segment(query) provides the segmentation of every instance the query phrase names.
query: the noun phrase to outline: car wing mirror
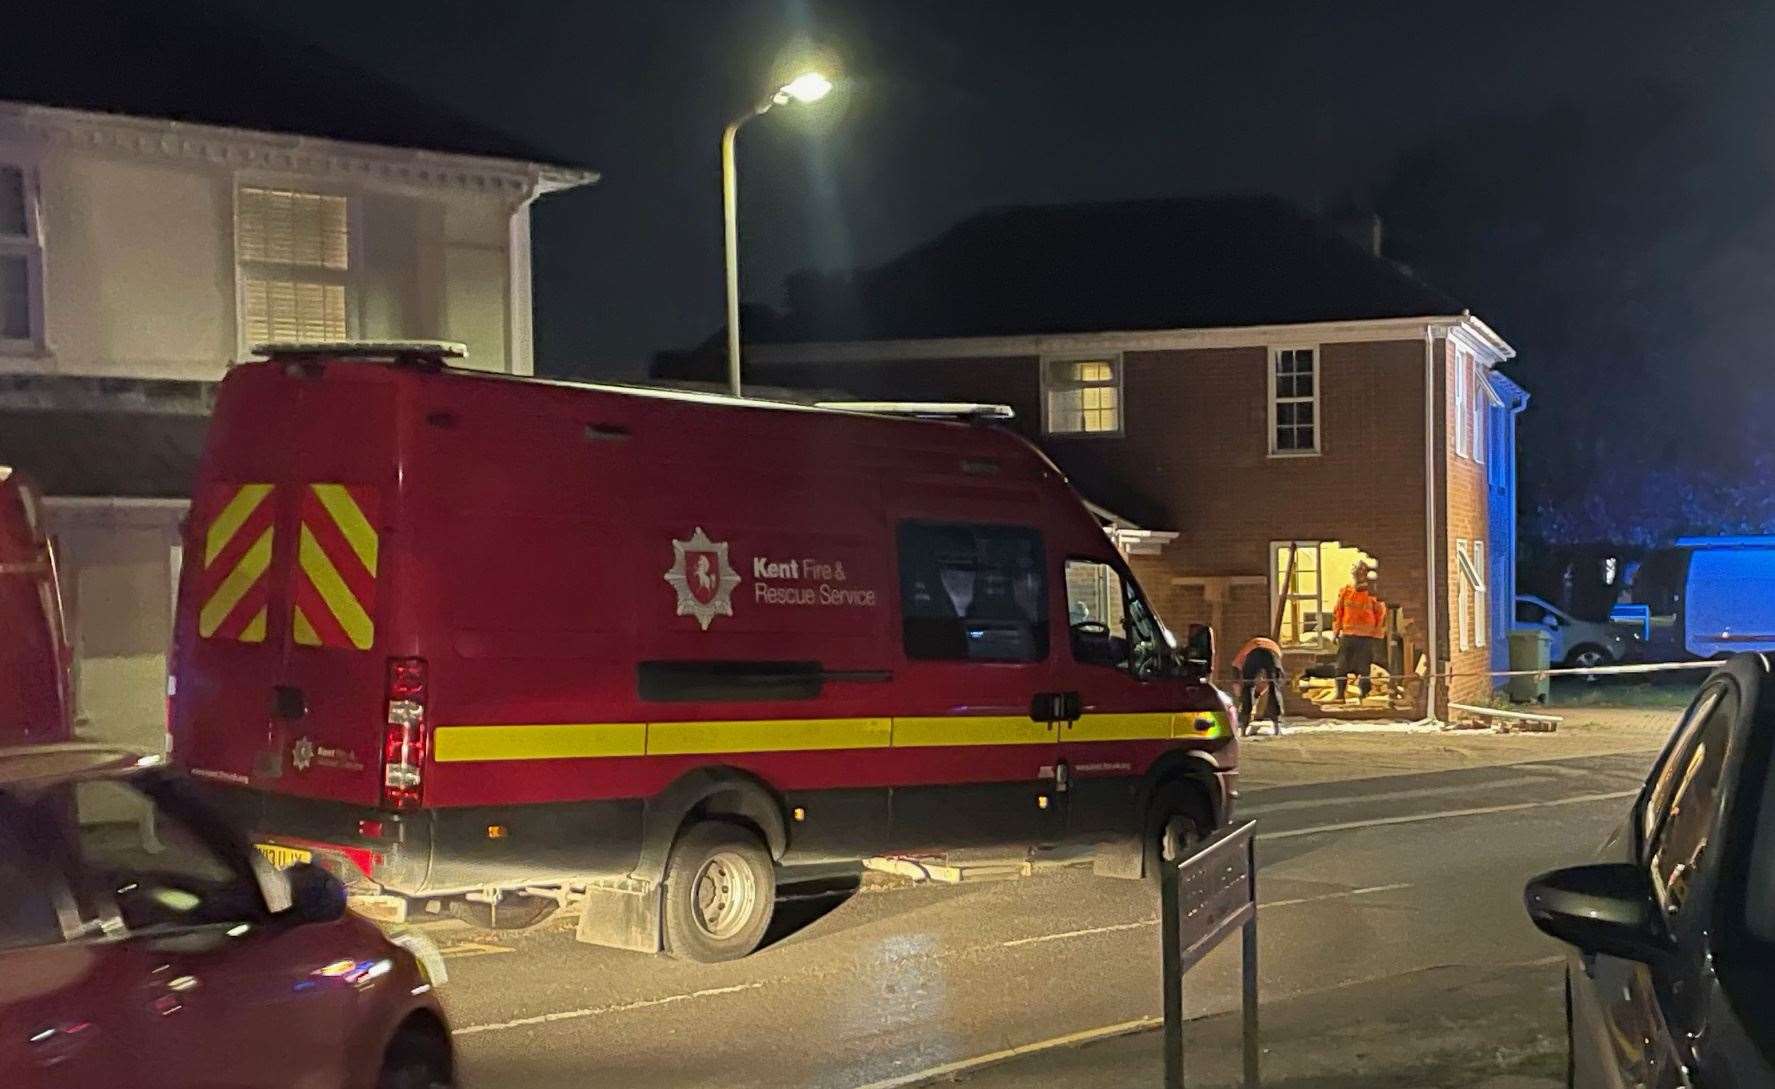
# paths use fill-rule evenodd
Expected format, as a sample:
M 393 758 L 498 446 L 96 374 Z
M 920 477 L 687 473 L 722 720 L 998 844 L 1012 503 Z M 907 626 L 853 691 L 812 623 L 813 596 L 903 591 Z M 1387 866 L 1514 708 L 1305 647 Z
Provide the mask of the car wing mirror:
M 344 916 L 347 908 L 347 891 L 343 883 L 334 875 L 322 867 L 309 862 L 298 862 L 283 872 L 289 887 L 292 917 L 301 922 L 308 923 L 332 922 Z
M 1644 866 L 1633 863 L 1609 863 L 1577 866 L 1544 873 L 1528 882 L 1523 896 L 1531 921 L 1545 933 L 1586 953 L 1597 953 L 1645 964 L 1660 962 L 1674 948 L 1655 897 L 1649 872 Z

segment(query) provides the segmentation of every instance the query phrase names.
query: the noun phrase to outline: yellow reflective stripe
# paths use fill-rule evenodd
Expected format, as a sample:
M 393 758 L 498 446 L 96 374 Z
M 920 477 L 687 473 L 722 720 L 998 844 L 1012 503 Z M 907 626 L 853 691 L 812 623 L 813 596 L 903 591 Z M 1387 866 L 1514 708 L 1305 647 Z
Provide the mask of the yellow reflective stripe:
M 265 572 L 269 565 L 272 551 L 273 527 L 267 527 L 256 541 L 243 555 L 232 571 L 226 576 L 202 607 L 199 619 L 199 634 L 204 637 L 212 636 L 240 600 Z
M 304 525 L 301 529 L 298 557 L 302 569 L 354 646 L 361 650 L 368 650 L 374 643 L 374 625 L 308 527 Z
M 1046 724 L 1020 716 L 956 716 L 517 725 L 450 725 L 436 729 L 434 758 L 440 762 L 459 762 L 864 749 L 1028 745 L 1147 739 L 1212 739 L 1231 736 L 1226 713 L 1203 711 L 1089 715 L 1061 737 Z M 1210 730 L 1196 730 L 1198 719 L 1210 722 Z
M 293 635 L 296 643 L 307 646 L 321 646 L 321 639 L 308 618 L 298 604 L 293 610 Z
M 540 725 L 450 726 L 437 728 L 434 738 L 434 759 L 439 762 L 492 761 L 627 756 L 644 756 L 647 730 L 646 723 L 616 723 L 612 724 L 560 724 Z
M 677 755 L 722 752 L 762 752 L 875 748 L 888 748 L 892 734 L 891 718 L 844 718 L 834 719 L 764 720 L 648 723 L 646 752 L 651 755 Z
M 204 563 L 206 567 L 212 564 L 248 519 L 271 492 L 274 485 L 267 483 L 244 484 L 213 519 L 206 533 Z
M 369 574 L 374 576 L 377 572 L 379 537 L 349 492 L 343 485 L 334 483 L 318 483 L 310 485 L 313 493 L 333 519 L 342 534 Z
M 1230 716 L 1225 711 L 1185 711 L 1172 714 L 1171 738 L 1179 739 L 1215 740 L 1229 737 L 1233 734 Z M 1205 719 L 1208 724 L 1207 728 L 1201 728 Z
M 263 642 L 266 636 L 268 616 L 268 607 L 262 606 L 238 636 L 238 641 L 248 643 L 256 643 Z
M 1056 732 L 1047 723 L 1037 722 L 1024 716 L 962 716 L 894 718 L 893 724 L 892 747 L 924 747 L 989 745 L 1044 744 L 1057 742 Z
M 1169 712 L 1152 713 L 1117 713 L 1087 714 L 1076 721 L 1065 725 L 1062 735 L 1062 741 L 1077 742 L 1164 739 L 1173 737 L 1173 715 Z

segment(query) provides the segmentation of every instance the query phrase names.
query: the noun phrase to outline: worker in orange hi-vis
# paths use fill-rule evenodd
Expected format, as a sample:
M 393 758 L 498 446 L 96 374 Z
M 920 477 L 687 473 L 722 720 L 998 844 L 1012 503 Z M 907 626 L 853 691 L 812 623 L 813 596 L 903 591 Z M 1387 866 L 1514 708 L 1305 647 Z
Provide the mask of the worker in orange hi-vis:
M 1233 660 L 1233 665 L 1240 677 L 1240 720 L 1242 731 L 1247 737 L 1254 732 L 1255 717 L 1269 717 L 1278 736 L 1282 733 L 1284 708 L 1282 690 L 1285 678 L 1280 645 L 1270 638 L 1259 636 L 1249 640 L 1242 646 Z
M 1372 665 L 1383 655 L 1387 606 L 1375 593 L 1375 584 L 1379 578 L 1377 566 L 1370 561 L 1357 564 L 1352 571 L 1352 584 L 1343 588 L 1338 597 L 1333 619 L 1334 633 L 1338 641 L 1336 665 L 1336 698 L 1341 701 L 1346 698 L 1348 675 L 1357 674 L 1359 696 L 1364 698 L 1370 693 Z

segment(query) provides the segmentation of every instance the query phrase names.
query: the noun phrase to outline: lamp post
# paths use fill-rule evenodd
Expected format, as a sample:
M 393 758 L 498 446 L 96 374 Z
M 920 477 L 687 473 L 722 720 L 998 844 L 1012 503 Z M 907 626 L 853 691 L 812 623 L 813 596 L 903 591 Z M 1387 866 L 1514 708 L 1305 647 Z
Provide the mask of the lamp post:
M 832 88 L 831 82 L 819 72 L 807 72 L 788 82 L 749 111 L 730 122 L 724 130 L 721 147 L 724 223 L 728 366 L 729 392 L 736 397 L 742 396 L 737 217 L 737 180 L 735 162 L 735 142 L 739 130 L 744 123 L 769 111 L 772 107 L 793 101 L 811 103 L 824 97 Z

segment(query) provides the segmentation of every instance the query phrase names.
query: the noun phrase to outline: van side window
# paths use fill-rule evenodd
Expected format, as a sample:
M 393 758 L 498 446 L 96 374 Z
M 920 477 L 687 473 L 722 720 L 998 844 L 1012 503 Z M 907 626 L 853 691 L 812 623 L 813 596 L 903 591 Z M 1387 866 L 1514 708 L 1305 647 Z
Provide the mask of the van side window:
M 904 650 L 914 660 L 1043 661 L 1048 653 L 1047 596 L 1041 538 L 1035 530 L 1013 526 L 946 523 L 906 522 L 899 526 L 900 583 Z
M 1150 676 L 1159 669 L 1163 659 L 1160 630 L 1143 602 L 1131 592 L 1116 569 L 1108 564 L 1093 560 L 1069 559 L 1065 565 L 1070 645 L 1075 662 L 1126 668 L 1137 676 Z

